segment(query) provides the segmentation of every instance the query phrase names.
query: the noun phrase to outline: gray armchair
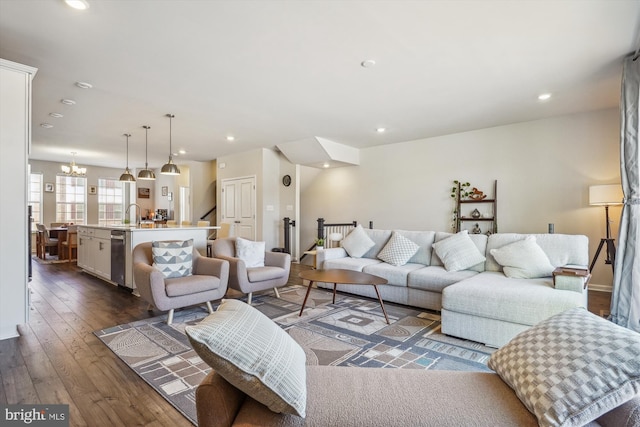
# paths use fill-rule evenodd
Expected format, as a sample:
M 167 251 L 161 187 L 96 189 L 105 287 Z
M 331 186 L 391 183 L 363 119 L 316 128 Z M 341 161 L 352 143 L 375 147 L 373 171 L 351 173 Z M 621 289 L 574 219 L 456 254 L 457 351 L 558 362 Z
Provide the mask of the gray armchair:
M 229 276 L 229 287 L 240 291 L 247 294 L 247 303 L 251 305 L 252 293 L 272 288 L 279 299 L 277 288 L 287 284 L 289 277 L 291 262 L 291 257 L 288 253 L 265 252 L 265 266 L 261 267 L 247 268 L 244 261 L 236 257 L 235 237 L 222 238 L 211 241 L 212 257 L 228 261 L 230 265 Z
M 169 310 L 167 323 L 171 324 L 173 320 L 174 309 L 192 305 L 206 303 L 209 313 L 213 312 L 210 301 L 221 299 L 225 294 L 227 289 L 229 276 L 229 262 L 222 260 L 204 257 L 194 247 L 192 262 L 193 274 L 189 276 L 176 278 L 167 278 L 157 269 L 153 267 L 152 242 L 145 242 L 136 246 L 132 254 L 134 282 L 142 298 L 160 310 L 164 311 Z

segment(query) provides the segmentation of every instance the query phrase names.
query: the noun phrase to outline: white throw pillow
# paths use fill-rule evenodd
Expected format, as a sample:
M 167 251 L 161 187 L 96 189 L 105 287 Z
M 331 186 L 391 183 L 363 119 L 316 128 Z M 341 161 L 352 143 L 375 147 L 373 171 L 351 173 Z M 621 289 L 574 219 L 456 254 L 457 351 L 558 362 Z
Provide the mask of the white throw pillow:
M 193 247 L 193 238 L 185 241 L 152 241 L 152 249 L 153 267 L 161 271 L 165 278 L 175 278 L 188 276 L 192 275 Z
M 525 239 L 514 242 L 499 248 L 489 250 L 491 255 L 495 258 L 496 262 L 502 266 L 505 275 L 510 278 L 522 278 L 527 279 L 553 276 L 554 266 L 550 263 L 549 259 L 545 253 L 536 242 L 535 236 L 527 236 Z
M 306 408 L 306 357 L 303 349 L 289 334 L 258 310 L 239 300 L 223 300 L 218 309 L 195 326 L 186 326 L 185 331 L 194 349 L 203 360 L 231 384 L 275 412 L 292 414 L 304 417 Z
M 459 271 L 468 269 L 478 264 L 483 263 L 486 259 L 482 253 L 478 249 L 471 239 L 468 234 L 468 230 L 463 230 L 449 237 L 434 243 L 433 247 L 437 255 L 443 263 L 446 271 Z
M 246 268 L 264 267 L 265 255 L 265 242 L 257 242 L 238 237 L 236 240 L 236 257 L 244 261 Z
M 353 230 L 342 240 L 341 245 L 349 255 L 351 257 L 356 258 L 360 258 L 368 251 L 375 246 L 375 242 L 368 236 L 361 225 L 359 225 Z
M 488 364 L 515 392 L 524 405 L 536 416 L 541 427 L 561 426 L 565 427 L 585 425 L 638 395 L 640 391 L 640 334 L 612 323 L 581 308 L 574 308 L 556 315 L 519 334 L 490 357 Z
M 399 234 L 394 231 L 391 237 L 387 243 L 377 256 L 379 259 L 395 266 L 401 266 L 406 264 L 420 248 L 418 245 L 409 239 Z

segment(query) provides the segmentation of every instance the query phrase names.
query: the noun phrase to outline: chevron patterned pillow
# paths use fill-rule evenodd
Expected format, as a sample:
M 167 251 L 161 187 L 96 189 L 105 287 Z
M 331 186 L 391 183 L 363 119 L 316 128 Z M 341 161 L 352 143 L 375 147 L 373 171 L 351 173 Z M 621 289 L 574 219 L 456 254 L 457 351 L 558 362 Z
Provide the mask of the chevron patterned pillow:
M 616 325 L 581 308 L 574 308 L 554 316 L 519 334 L 491 356 L 488 364 L 516 393 L 525 406 L 536 416 L 541 427 L 554 426 L 568 427 L 585 425 L 640 394 L 640 334 Z
M 153 241 L 152 245 L 153 267 L 161 271 L 166 278 L 172 278 L 183 277 L 192 275 L 193 245 L 193 238 L 185 241 Z

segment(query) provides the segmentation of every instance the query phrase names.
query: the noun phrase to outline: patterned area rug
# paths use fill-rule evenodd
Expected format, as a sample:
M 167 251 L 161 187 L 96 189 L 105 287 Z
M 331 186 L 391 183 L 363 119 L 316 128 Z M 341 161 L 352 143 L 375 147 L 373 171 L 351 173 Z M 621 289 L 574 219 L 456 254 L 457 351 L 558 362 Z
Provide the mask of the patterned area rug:
M 291 286 L 280 290 L 280 300 L 268 294 L 254 296 L 253 306 L 280 325 L 304 348 L 308 365 L 326 365 L 469 371 L 490 371 L 485 365 L 493 349 L 474 342 L 453 338 L 440 333 L 440 317 L 437 313 L 388 303 L 384 303 L 392 325 L 387 325 L 378 301 L 344 294 L 337 294 L 336 304 L 332 304 L 331 291 L 313 288 L 302 316 L 298 315 L 307 288 L 303 286 Z M 209 314 L 204 306 L 176 311 L 172 326 L 166 325 L 166 315 L 94 332 L 96 336 L 139 375 L 191 421 L 196 424 L 195 389 L 210 370 L 191 348 L 184 332 L 185 325 L 197 323 Z

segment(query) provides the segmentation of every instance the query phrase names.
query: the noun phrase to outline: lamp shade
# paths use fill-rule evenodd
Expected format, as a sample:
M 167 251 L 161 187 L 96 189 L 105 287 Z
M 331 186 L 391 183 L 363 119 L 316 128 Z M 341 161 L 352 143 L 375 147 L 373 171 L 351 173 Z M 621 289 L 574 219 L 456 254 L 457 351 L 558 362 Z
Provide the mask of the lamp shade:
M 621 184 L 614 184 L 610 185 L 597 185 L 589 187 L 589 205 L 622 205 L 624 197 Z

